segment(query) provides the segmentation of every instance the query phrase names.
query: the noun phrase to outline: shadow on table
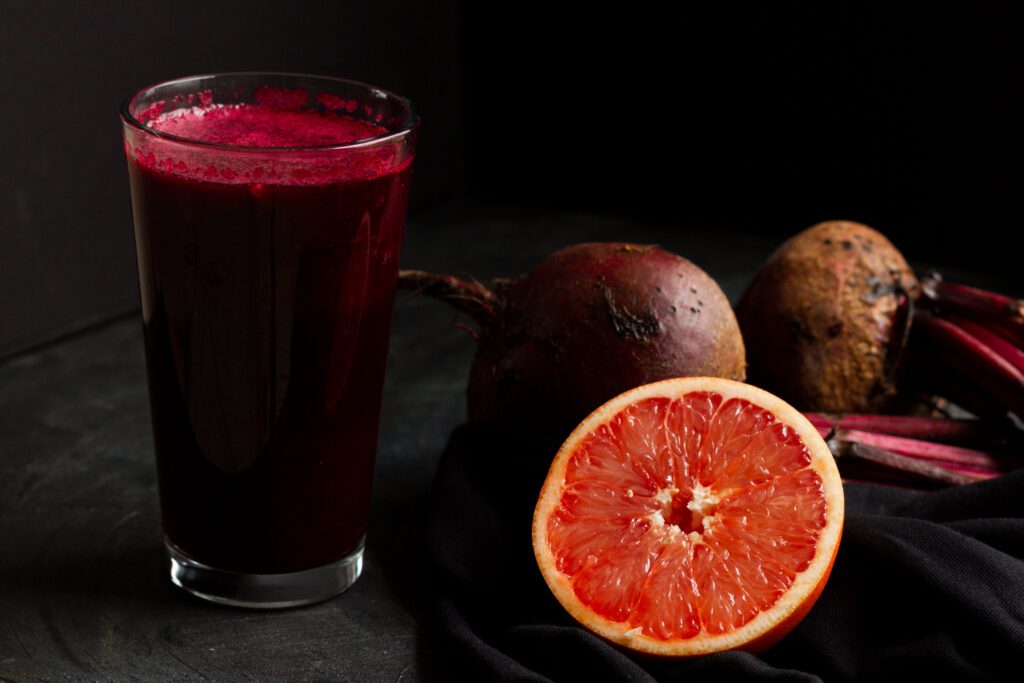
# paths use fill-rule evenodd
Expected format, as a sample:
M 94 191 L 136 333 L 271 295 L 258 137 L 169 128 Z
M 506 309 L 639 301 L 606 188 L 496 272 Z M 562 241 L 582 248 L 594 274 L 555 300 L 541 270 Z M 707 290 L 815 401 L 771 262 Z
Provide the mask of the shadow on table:
M 431 597 L 429 564 L 424 541 L 424 530 L 427 502 L 426 495 L 422 491 L 410 492 L 409 497 L 398 500 L 391 499 L 386 505 L 380 505 L 368 531 L 368 554 L 379 569 L 390 590 L 417 623 L 416 642 L 416 668 L 419 679 L 427 681 L 443 681 L 448 680 L 441 672 L 435 643 L 430 626 L 433 618 Z
M 157 540 L 129 546 L 94 549 L 43 544 L 32 554 L 24 554 L 5 563 L 0 570 L 0 585 L 14 597 L 13 602 L 34 602 L 37 608 L 39 604 L 52 603 L 62 610 L 106 608 L 115 602 L 135 603 L 141 607 L 151 607 L 155 604 L 181 603 L 185 599 L 166 580 L 166 555 L 162 544 Z

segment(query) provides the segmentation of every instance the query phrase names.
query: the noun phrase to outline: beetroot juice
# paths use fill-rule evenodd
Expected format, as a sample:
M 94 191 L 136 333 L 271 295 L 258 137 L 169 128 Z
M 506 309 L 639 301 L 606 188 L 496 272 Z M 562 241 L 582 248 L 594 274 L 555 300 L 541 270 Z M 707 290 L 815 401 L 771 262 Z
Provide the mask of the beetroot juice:
M 332 81 L 285 88 L 244 74 L 245 85 L 231 88 L 204 83 L 172 93 L 141 94 L 127 104 L 125 141 L 132 197 L 153 424 L 164 529 L 172 558 L 218 574 L 186 589 L 221 602 L 276 606 L 320 599 L 347 587 L 222 588 L 227 576 L 307 573 L 360 554 L 367 517 L 390 322 L 407 198 L 415 121 L 406 101 L 404 110 L 355 91 L 337 93 Z

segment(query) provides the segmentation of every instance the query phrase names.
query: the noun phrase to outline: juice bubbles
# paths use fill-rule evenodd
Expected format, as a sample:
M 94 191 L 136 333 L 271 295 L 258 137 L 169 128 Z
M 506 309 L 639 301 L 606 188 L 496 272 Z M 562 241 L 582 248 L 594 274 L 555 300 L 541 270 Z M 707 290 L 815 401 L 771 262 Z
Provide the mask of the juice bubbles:
M 171 551 L 218 570 L 248 574 L 283 574 L 327 566 L 360 551 L 366 525 L 390 322 L 412 160 L 412 140 L 388 141 L 388 123 L 354 100 L 316 96 L 302 89 L 261 87 L 248 102 L 221 104 L 202 91 L 186 102 L 162 100 L 135 114 L 135 126 L 125 124 L 125 142 L 132 196 L 154 434 L 164 528 Z

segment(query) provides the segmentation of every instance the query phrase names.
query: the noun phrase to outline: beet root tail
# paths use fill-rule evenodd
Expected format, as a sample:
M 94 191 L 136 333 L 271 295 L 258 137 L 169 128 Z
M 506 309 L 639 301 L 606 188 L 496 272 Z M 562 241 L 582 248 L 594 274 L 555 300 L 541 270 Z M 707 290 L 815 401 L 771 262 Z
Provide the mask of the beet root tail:
M 398 276 L 398 287 L 443 301 L 459 311 L 470 315 L 480 326 L 485 326 L 495 321 L 501 309 L 502 300 L 494 291 L 475 279 L 464 279 L 451 275 L 415 270 L 400 270 Z

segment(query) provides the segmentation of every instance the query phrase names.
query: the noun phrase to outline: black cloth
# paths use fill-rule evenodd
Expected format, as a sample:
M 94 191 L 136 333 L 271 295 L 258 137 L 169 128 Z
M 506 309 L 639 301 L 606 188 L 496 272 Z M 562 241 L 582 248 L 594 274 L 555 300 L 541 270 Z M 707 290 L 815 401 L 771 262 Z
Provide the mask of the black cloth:
M 453 680 L 514 681 L 671 681 L 1024 680 L 1024 471 L 968 486 L 923 493 L 867 484 L 846 485 L 846 524 L 831 578 L 814 608 L 798 627 L 772 649 L 759 656 L 732 651 L 685 661 L 660 660 L 630 653 L 589 633 L 564 612 L 546 586 L 533 558 L 531 539 L 532 512 L 553 451 L 550 445 L 472 425 L 456 429 L 442 458 L 432 496 L 426 543 L 432 562 L 439 644 Z

